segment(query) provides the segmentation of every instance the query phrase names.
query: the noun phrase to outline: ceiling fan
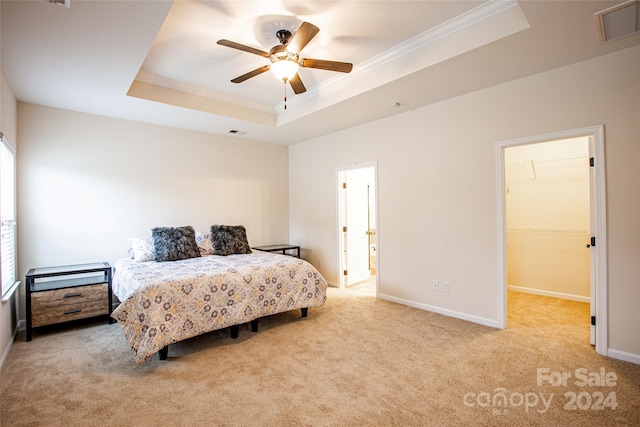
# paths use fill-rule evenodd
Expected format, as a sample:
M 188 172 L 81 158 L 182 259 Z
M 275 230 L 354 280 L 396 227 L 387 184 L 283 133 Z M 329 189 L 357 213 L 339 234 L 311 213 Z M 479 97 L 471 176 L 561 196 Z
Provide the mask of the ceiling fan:
M 225 39 L 218 40 L 217 44 L 261 56 L 270 59 L 271 64 L 265 65 L 231 80 L 234 83 L 240 83 L 265 72 L 271 70 L 277 78 L 285 82 L 289 82 L 293 90 L 297 94 L 304 93 L 306 89 L 298 74 L 299 67 L 321 69 L 338 72 L 349 73 L 354 65 L 350 63 L 298 57 L 300 52 L 313 38 L 319 31 L 319 27 L 304 21 L 294 35 L 288 30 L 277 30 L 276 35 L 281 44 L 275 46 L 268 52 Z

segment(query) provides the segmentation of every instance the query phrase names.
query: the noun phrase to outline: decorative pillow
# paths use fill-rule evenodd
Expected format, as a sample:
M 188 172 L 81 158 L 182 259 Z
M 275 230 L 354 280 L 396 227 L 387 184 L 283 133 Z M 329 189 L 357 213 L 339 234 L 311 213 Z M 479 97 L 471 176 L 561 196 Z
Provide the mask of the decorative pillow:
M 237 226 L 217 225 L 213 225 L 211 228 L 211 238 L 215 255 L 248 254 L 252 253 L 250 246 L 247 239 L 245 227 L 241 225 Z
M 131 249 L 134 261 L 143 262 L 150 261 L 154 260 L 154 246 L 152 237 L 137 237 L 128 239 L 131 245 Z
M 172 261 L 190 258 L 199 257 L 200 252 L 196 243 L 194 229 L 190 226 L 182 227 L 157 227 L 152 229 L 152 234 L 154 246 L 155 260 L 159 262 L 166 261 Z
M 203 233 L 196 231 L 195 239 L 196 237 L 196 243 L 199 249 L 201 256 L 214 255 L 214 250 L 210 232 Z

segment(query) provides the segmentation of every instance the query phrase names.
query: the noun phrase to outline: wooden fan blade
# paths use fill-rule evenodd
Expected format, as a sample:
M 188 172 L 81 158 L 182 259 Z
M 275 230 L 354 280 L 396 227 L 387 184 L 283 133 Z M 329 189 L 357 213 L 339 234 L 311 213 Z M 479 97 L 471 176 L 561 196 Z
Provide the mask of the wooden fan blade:
M 270 65 L 266 65 L 242 75 L 231 80 L 231 82 L 236 83 L 240 83 L 245 81 L 250 78 L 254 77 L 267 71 L 270 69 Z
M 339 72 L 347 73 L 352 72 L 353 64 L 344 62 L 331 61 L 314 59 L 304 58 L 299 61 L 300 66 L 308 68 L 313 68 Z
M 300 78 L 298 74 L 296 73 L 289 81 L 290 84 L 294 92 L 294 93 L 298 94 L 302 93 L 306 91 L 306 89 Z
M 319 32 L 319 28 L 314 25 L 307 22 L 303 22 L 300 27 L 290 40 L 287 45 L 287 51 L 294 53 L 299 53 L 311 40 Z
M 326 61 L 322 59 L 303 58 L 299 61 L 300 67 L 313 68 L 318 68 L 322 70 L 336 71 L 340 73 L 350 73 L 353 68 L 353 64 L 346 62 L 330 61 Z
M 231 41 L 225 39 L 217 40 L 217 44 L 228 47 L 236 49 L 268 58 L 271 55 L 267 52 L 248 46 Z

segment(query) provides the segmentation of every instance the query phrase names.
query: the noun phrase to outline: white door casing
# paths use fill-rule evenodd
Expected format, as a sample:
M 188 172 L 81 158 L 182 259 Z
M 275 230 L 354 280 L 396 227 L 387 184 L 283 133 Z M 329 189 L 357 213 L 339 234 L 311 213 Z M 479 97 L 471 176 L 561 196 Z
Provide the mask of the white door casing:
M 507 328 L 507 280 L 506 245 L 505 174 L 504 151 L 507 147 L 587 136 L 590 142 L 589 150 L 593 165 L 590 169 L 590 220 L 591 234 L 595 239 L 596 245 L 590 247 L 591 253 L 590 282 L 591 315 L 595 321 L 595 326 L 591 326 L 591 338 L 595 343 L 595 349 L 597 353 L 606 356 L 608 352 L 608 343 L 607 282 L 606 233 L 606 207 L 604 157 L 604 125 L 577 129 L 549 134 L 503 141 L 496 143 L 497 204 L 498 280 L 499 286 L 497 294 L 498 298 L 497 313 L 498 327 Z
M 594 195 L 594 190 L 597 186 L 597 176 L 595 166 L 595 145 L 593 137 L 589 137 L 589 157 L 594 160 L 589 169 L 590 193 L 590 233 L 594 241 L 597 233 L 597 214 L 597 201 Z M 597 301 L 596 299 L 597 289 L 596 285 L 597 279 L 596 251 L 592 244 L 597 242 L 592 241 L 587 243 L 590 250 L 590 319 L 596 319 L 596 307 Z M 597 332 L 595 323 L 591 321 L 590 328 L 590 345 L 596 345 L 596 340 Z M 605 160 L 599 158 L 598 160 L 602 162 Z

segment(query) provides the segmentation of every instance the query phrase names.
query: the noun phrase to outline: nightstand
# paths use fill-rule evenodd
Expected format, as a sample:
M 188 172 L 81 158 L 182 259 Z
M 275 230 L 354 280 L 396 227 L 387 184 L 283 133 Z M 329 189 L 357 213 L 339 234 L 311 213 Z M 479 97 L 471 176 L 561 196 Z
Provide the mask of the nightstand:
M 300 258 L 300 246 L 285 244 L 277 244 L 275 245 L 270 245 L 254 247 L 251 249 L 254 249 L 269 252 L 279 252 L 285 255 L 290 255 L 295 257 Z M 289 253 L 292 250 L 294 254 Z
M 32 341 L 32 328 L 111 314 L 112 308 L 112 267 L 106 262 L 30 269 L 25 277 L 26 301 L 26 341 Z

